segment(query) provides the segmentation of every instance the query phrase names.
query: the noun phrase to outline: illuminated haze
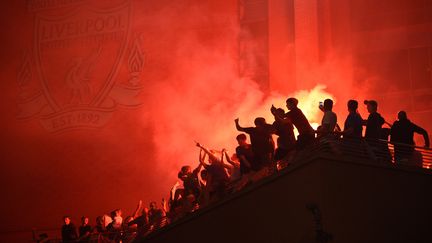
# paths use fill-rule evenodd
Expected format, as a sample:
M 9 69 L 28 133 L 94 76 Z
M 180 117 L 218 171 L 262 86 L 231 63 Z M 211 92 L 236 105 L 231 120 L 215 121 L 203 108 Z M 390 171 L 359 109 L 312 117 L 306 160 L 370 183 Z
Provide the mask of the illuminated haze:
M 280 30 L 273 31 L 272 43 L 282 43 L 269 48 L 272 54 L 270 68 L 279 72 L 280 76 L 270 72 L 270 90 L 262 91 L 256 81 L 238 76 L 238 40 L 239 30 L 237 1 L 160 0 L 156 1 L 133 1 L 131 39 L 140 35 L 140 46 L 146 55 L 141 79 L 144 90 L 140 95 L 143 105 L 134 109 L 117 108 L 104 128 L 90 130 L 75 130 L 53 135 L 40 126 L 38 118 L 21 121 L 16 120 L 19 88 L 16 82 L 18 70 L 22 63 L 24 50 L 33 47 L 34 15 L 26 10 L 25 1 L 3 2 L 0 29 L 5 33 L 0 36 L 2 52 L 0 60 L 2 74 L 0 107 L 2 134 L 0 182 L 2 186 L 0 193 L 4 195 L 1 206 L 5 213 L 1 226 L 5 231 L 38 228 L 60 228 L 62 215 L 70 214 L 77 225 L 81 215 L 89 215 L 93 224 L 95 216 L 107 213 L 116 208 L 122 208 L 125 215 L 131 214 L 138 200 L 142 199 L 145 204 L 168 196 L 169 190 L 176 181 L 179 168 L 184 165 L 197 166 L 198 150 L 193 141 L 215 149 L 227 148 L 233 154 L 236 145 L 234 119 L 239 117 L 241 126 L 252 126 L 255 117 L 264 117 L 268 123 L 273 123 L 273 118 L 269 110 L 272 105 L 286 109 L 285 102 L 288 97 L 298 97 L 300 106 L 312 124 L 320 123 L 322 114 L 318 109 L 318 102 L 330 97 L 336 102 L 334 108 L 338 115 L 338 123 L 342 126 L 346 116 L 346 103 L 348 99 L 359 99 L 361 115 L 365 118 L 367 114 L 362 103 L 363 99 L 376 99 L 380 104 L 380 111 L 388 121 L 393 122 L 398 109 L 409 109 L 406 100 L 399 98 L 392 100 L 384 99 L 383 92 L 404 91 L 391 80 L 383 78 L 379 73 L 405 70 L 405 66 L 396 66 L 391 58 L 387 61 L 363 61 L 377 68 L 372 71 L 357 64 L 350 44 L 358 48 L 373 41 L 380 41 L 390 46 L 403 48 L 404 38 L 362 38 L 344 33 L 343 26 L 334 26 L 332 44 L 319 59 L 309 48 L 317 45 L 308 39 L 297 39 L 297 57 L 292 59 L 293 43 L 285 44 L 278 36 Z M 413 121 L 427 129 L 430 117 L 413 116 Z M 118 82 L 126 79 L 127 62 L 123 60 Z M 334 12 L 333 25 L 346 23 L 338 20 L 346 12 Z M 350 1 L 332 0 L 333 5 L 342 6 Z M 93 1 L 101 4 L 116 4 L 117 0 Z M 431 104 L 431 99 L 425 97 L 424 106 Z M 393 23 L 390 17 L 382 22 Z M 411 1 L 397 0 L 407 5 Z M 283 74 L 293 74 L 293 80 Z M 301 53 L 301 45 L 308 51 Z M 250 62 L 255 61 L 252 54 Z

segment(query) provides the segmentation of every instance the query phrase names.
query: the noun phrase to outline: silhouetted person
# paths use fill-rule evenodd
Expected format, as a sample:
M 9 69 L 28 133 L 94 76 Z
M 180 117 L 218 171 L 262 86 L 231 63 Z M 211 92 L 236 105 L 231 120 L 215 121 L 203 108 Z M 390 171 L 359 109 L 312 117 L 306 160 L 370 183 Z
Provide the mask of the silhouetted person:
M 93 230 L 91 226 L 89 224 L 89 218 L 84 216 L 81 219 L 81 223 L 82 223 L 80 227 L 79 228 L 79 236 L 80 242 L 88 242 L 88 241 Z
M 314 130 L 309 123 L 307 119 L 301 110 L 297 107 L 298 103 L 298 99 L 290 97 L 286 100 L 286 104 L 289 111 L 282 117 L 278 117 L 281 121 L 290 122 L 297 128 L 299 134 L 297 138 L 296 149 L 302 149 L 313 141 L 315 137 Z M 275 114 L 276 109 L 273 105 L 271 109 L 272 114 Z
M 67 242 L 76 242 L 78 238 L 77 230 L 75 226 L 71 221 L 70 217 L 68 216 L 64 216 L 63 218 L 64 222 L 64 226 L 63 224 L 61 231 L 62 231 L 62 241 L 66 243 Z
M 103 216 L 99 216 L 96 218 L 96 222 L 95 231 L 98 233 L 104 233 L 106 230 L 106 226 L 105 228 Z
M 343 133 L 343 137 L 345 138 L 360 139 L 362 138 L 362 134 L 363 128 L 362 126 L 363 120 L 357 110 L 358 108 L 358 102 L 355 100 L 349 100 L 347 104 L 348 109 L 349 113 L 345 121 Z
M 239 118 L 235 119 L 235 124 L 238 131 L 244 132 L 250 135 L 251 145 L 256 165 L 260 168 L 264 166 L 268 165 L 272 162 L 274 154 L 274 149 L 275 147 L 272 135 L 274 133 L 274 129 L 272 125 L 266 123 L 265 118 L 259 117 L 254 120 L 255 127 L 248 127 L 244 128 L 239 125 Z
M 391 128 L 390 135 L 391 136 L 390 141 L 395 143 L 394 148 L 395 153 L 394 156 L 396 161 L 400 161 L 404 159 L 411 159 L 413 155 L 415 143 L 414 140 L 414 133 L 417 133 L 423 135 L 425 143 L 425 147 L 429 148 L 430 144 L 429 137 L 427 131 L 413 123 L 408 119 L 405 111 L 400 111 L 398 114 L 398 120 L 394 122 Z
M 198 143 L 195 145 L 203 150 L 205 154 L 202 158 L 200 155 L 200 162 L 203 166 L 207 172 L 206 179 L 206 189 L 208 193 L 210 198 L 220 198 L 225 195 L 227 186 L 229 182 L 229 177 L 225 169 L 226 167 L 220 158 L 216 157 L 215 153 L 209 150 L 200 144 Z M 210 164 L 207 164 L 203 161 L 205 160 L 205 156 L 209 156 L 209 160 L 208 160 Z
M 149 229 L 149 225 L 148 212 L 149 212 L 148 208 L 143 208 L 142 211 L 141 215 L 138 216 L 128 223 L 129 226 L 134 225 L 138 226 L 137 227 L 137 233 L 141 235 L 145 234 Z
M 246 135 L 242 133 L 243 134 L 239 134 L 236 138 L 237 141 L 239 146 L 236 147 L 236 154 L 238 159 L 240 163 L 240 171 L 242 175 L 249 173 L 252 170 L 256 170 L 259 168 L 254 164 L 255 162 L 254 157 L 251 145 L 247 143 L 247 139 Z
M 368 119 L 363 121 L 363 125 L 367 126 L 366 127 L 365 137 L 367 140 L 371 140 L 380 139 L 381 135 L 381 129 L 385 122 L 384 118 L 377 112 L 378 106 L 377 102 L 373 100 L 365 100 L 363 104 L 367 105 L 367 109 L 369 113 Z
M 391 155 L 386 141 L 381 141 L 378 139 L 384 139 L 385 135 L 386 135 L 385 130 L 381 127 L 386 123 L 383 117 L 377 112 L 378 106 L 377 102 L 374 100 L 365 100 L 363 104 L 367 105 L 367 109 L 369 113 L 368 119 L 363 121 L 363 125 L 366 125 L 365 139 L 374 151 L 377 158 L 382 161 L 391 161 Z
M 111 217 L 113 220 L 110 224 L 110 228 L 114 230 L 118 230 L 121 229 L 123 222 L 122 212 L 121 209 L 115 209 L 115 210 L 111 212 Z
M 319 137 L 323 137 L 325 136 L 332 135 L 336 127 L 337 121 L 337 115 L 332 111 L 333 107 L 333 101 L 330 99 L 326 99 L 323 104 L 324 105 L 319 107 L 324 113 L 322 120 L 320 130 L 319 128 L 318 133 Z
M 200 163 L 192 172 L 192 170 L 190 166 L 183 166 L 180 171 L 178 175 L 179 179 L 183 180 L 183 186 L 184 188 L 182 193 L 184 198 L 191 194 L 195 196 L 195 198 L 198 198 L 201 192 L 198 176 L 198 174 L 202 168 L 202 164 Z
M 160 228 L 162 224 L 162 220 L 165 215 L 165 211 L 157 207 L 157 203 L 153 201 L 149 203 L 148 217 L 148 221 L 152 229 L 158 229 Z
M 278 136 L 277 141 L 277 148 L 275 152 L 274 160 L 277 161 L 282 159 L 287 156 L 290 150 L 291 150 L 295 147 L 296 139 L 295 141 L 294 129 L 293 125 L 288 119 L 283 121 L 277 117 L 284 117 L 285 111 L 281 108 L 277 108 L 274 112 L 275 120 L 273 124 L 275 134 Z

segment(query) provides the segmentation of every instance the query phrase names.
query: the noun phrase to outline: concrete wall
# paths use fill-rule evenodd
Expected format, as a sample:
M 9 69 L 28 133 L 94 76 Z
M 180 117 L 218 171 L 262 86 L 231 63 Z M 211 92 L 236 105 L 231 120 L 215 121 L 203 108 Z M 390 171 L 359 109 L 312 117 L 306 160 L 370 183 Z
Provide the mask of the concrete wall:
M 295 169 L 275 179 L 205 212 L 182 223 L 166 229 L 144 242 L 283 242 L 315 242 L 315 225 L 312 213 L 305 208 L 308 203 L 315 203 L 321 211 L 323 230 L 333 235 L 333 242 L 430 242 L 432 238 L 429 228 L 429 220 L 432 215 L 429 209 L 432 202 L 432 197 L 429 193 L 432 182 L 432 174 L 421 171 L 408 171 L 387 166 L 377 167 L 373 165 L 334 161 L 326 159 L 319 159 Z

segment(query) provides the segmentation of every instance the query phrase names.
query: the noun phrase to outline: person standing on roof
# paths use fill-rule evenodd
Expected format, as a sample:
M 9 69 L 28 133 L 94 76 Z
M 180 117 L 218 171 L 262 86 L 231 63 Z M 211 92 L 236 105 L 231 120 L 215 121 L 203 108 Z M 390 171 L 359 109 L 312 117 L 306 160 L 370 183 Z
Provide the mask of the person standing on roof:
M 389 129 L 384 129 L 381 127 L 385 124 L 389 125 L 381 115 L 377 111 L 378 107 L 378 103 L 374 100 L 365 100 L 364 103 L 367 107 L 368 112 L 370 113 L 367 120 L 364 120 L 362 124 L 366 126 L 365 137 L 366 141 L 372 149 L 375 154 L 377 160 L 387 162 L 391 161 L 391 154 L 387 142 L 389 133 Z M 382 139 L 387 140 L 382 142 Z
M 278 119 L 282 121 L 291 122 L 297 129 L 299 134 L 297 138 L 296 149 L 302 149 L 313 141 L 315 137 L 314 130 L 309 123 L 309 122 L 301 110 L 297 106 L 299 101 L 295 98 L 291 97 L 286 100 L 286 105 L 289 111 L 282 117 L 274 116 Z M 272 106 L 271 109 L 272 114 L 275 115 L 276 113 L 276 107 Z
M 365 100 L 364 103 L 367 107 L 367 109 L 369 113 L 369 115 L 367 120 L 363 120 L 363 126 L 366 126 L 365 138 L 368 140 L 375 140 L 380 139 L 381 135 L 381 129 L 385 122 L 384 118 L 377 112 L 378 106 L 377 102 L 374 100 Z
M 394 158 L 395 156 L 395 161 L 400 161 L 404 159 L 410 159 L 413 155 L 415 143 L 414 140 L 414 133 L 422 134 L 425 142 L 424 148 L 429 148 L 430 144 L 429 138 L 428 134 L 426 130 L 413 123 L 408 119 L 405 111 L 400 111 L 398 114 L 398 119 L 392 126 L 390 132 L 390 141 L 396 143 L 394 146 L 395 153 Z
M 277 117 L 282 117 L 285 115 L 285 111 L 281 108 L 277 108 L 274 113 L 275 120 L 272 125 L 274 129 L 275 134 L 278 136 L 277 141 L 277 148 L 275 152 L 274 161 L 278 161 L 286 157 L 290 151 L 295 148 L 296 141 L 294 133 L 294 126 L 289 120 L 283 121 Z
M 257 117 L 254 121 L 255 127 L 242 127 L 239 123 L 239 118 L 235 119 L 235 125 L 237 130 L 249 134 L 251 143 L 251 147 L 255 161 L 252 163 L 256 165 L 257 169 L 267 166 L 272 162 L 274 155 L 275 145 L 272 136 L 274 129 L 272 125 L 266 122 L 265 118 L 261 117 Z
M 358 108 L 358 102 L 355 100 L 349 100 L 347 104 L 349 114 L 346 119 L 344 125 L 343 136 L 344 138 L 357 139 L 361 139 L 362 137 L 362 133 L 363 129 L 362 124 L 363 120 L 357 110 Z
M 337 114 L 332 111 L 333 107 L 333 100 L 329 99 L 326 99 L 321 106 L 321 103 L 319 107 L 324 113 L 319 131 L 318 129 L 318 136 L 320 137 L 324 137 L 330 135 L 332 135 L 335 130 L 337 123 Z

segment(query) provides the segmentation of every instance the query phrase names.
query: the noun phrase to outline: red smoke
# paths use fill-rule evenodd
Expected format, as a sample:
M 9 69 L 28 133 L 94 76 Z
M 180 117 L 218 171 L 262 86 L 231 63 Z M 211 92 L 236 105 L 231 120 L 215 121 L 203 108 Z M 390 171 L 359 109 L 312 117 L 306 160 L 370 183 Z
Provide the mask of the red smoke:
M 177 179 L 176 175 L 182 165 L 197 165 L 198 152 L 193 140 L 215 149 L 227 148 L 232 154 L 236 145 L 234 119 L 238 117 L 242 126 L 252 126 L 255 117 L 262 116 L 270 123 L 274 120 L 269 111 L 272 104 L 285 109 L 285 100 L 291 96 L 299 98 L 299 105 L 312 123 L 320 123 L 321 119 L 318 103 L 326 98 L 334 99 L 339 125 L 343 125 L 346 115 L 346 101 L 356 98 L 361 104 L 364 99 L 375 99 L 380 103 L 379 110 L 389 122 L 394 121 L 397 110 L 408 107 L 406 99 L 383 97 L 381 93 L 404 90 L 391 80 L 383 78 L 383 74 L 407 69 L 403 66 L 395 66 L 392 58 L 375 60 L 375 56 L 361 60 L 355 51 L 362 48 L 367 50 L 375 41 L 405 48 L 403 38 L 388 38 L 388 33 L 379 34 L 380 38 L 363 38 L 343 31 L 351 25 L 346 19 L 349 11 L 337 11 L 352 2 L 362 5 L 363 0 L 353 1 L 336 0 L 319 2 L 331 2 L 332 16 L 325 15 L 318 23 L 325 25 L 323 46 L 317 46 L 317 26 L 297 16 L 295 41 L 287 42 L 286 8 L 277 6 L 278 1 L 271 1 L 270 14 L 270 78 L 269 91 L 262 92 L 254 80 L 240 77 L 238 73 L 239 37 L 240 32 L 237 1 L 160 0 L 156 1 L 133 1 L 131 39 L 139 36 L 141 50 L 145 55 L 144 59 L 132 58 L 130 64 L 124 60 L 119 75 L 119 81 L 130 71 L 142 70 L 139 84 L 145 87 L 141 97 L 143 104 L 139 109 L 129 110 L 118 108 L 106 126 L 98 130 L 80 130 L 59 134 L 50 134 L 40 126 L 38 119 L 18 122 L 16 118 L 19 86 L 15 81 L 22 64 L 22 50 L 32 46 L 34 15 L 27 11 L 25 1 L 15 1 L 2 4 L 1 39 L 2 54 L 0 60 L 3 80 L 1 84 L 0 121 L 3 128 L 1 152 L 1 194 L 6 195 L 0 206 L 6 211 L 0 228 L 7 230 L 60 227 L 62 214 L 71 214 L 76 224 L 80 216 L 89 215 L 93 223 L 95 216 L 104 214 L 115 208 L 122 208 L 126 215 L 130 213 L 139 199 L 143 199 L 145 203 L 165 197 Z M 293 1 L 298 4 L 296 12 L 308 16 L 319 9 L 306 5 L 315 1 Z M 417 119 L 421 113 L 412 114 L 413 121 L 425 126 L 429 119 Z M 366 18 L 368 6 L 364 6 L 357 9 Z M 427 108 L 432 100 L 425 94 L 423 105 Z M 365 119 L 367 110 L 360 104 L 360 112 Z M 115 5 L 117 1 L 95 1 L 102 5 L 106 3 Z M 250 55 L 249 63 L 254 63 L 254 55 Z

